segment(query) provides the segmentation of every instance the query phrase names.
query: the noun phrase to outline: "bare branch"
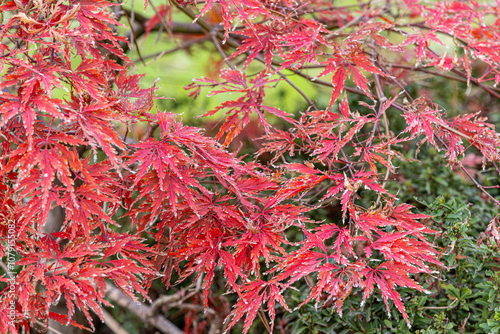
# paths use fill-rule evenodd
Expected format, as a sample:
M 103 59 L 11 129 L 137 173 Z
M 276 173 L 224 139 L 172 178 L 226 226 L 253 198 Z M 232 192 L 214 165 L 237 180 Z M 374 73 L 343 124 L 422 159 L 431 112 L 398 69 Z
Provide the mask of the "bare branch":
M 129 334 L 118 322 L 106 309 L 102 308 L 101 311 L 103 315 L 104 321 L 104 322 L 109 329 L 113 331 L 114 334 Z
M 120 306 L 127 309 L 136 315 L 145 323 L 153 326 L 165 334 L 183 334 L 183 331 L 161 315 L 157 315 L 151 316 L 150 308 L 139 302 L 136 302 L 120 290 L 112 285 L 107 283 L 107 289 L 106 293 L 107 297 Z

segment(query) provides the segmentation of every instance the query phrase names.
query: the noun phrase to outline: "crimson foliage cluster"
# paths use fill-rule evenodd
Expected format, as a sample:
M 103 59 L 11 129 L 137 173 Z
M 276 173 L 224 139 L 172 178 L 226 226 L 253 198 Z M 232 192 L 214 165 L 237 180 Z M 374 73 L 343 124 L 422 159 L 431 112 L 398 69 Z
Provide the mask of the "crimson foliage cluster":
M 139 87 L 140 76 L 130 74 L 131 61 L 123 51 L 129 40 L 115 33 L 120 25 L 110 8 L 118 4 L 100 0 L 13 0 L 0 4 L 0 216 L 1 258 L 16 253 L 14 294 L 6 287 L 0 299 L 0 327 L 14 333 L 39 323 L 46 326 L 48 318 L 81 327 L 71 319 L 77 307 L 84 312 L 92 326 L 91 310 L 101 317 L 107 282 L 115 285 L 130 297 L 145 296 L 152 281 L 160 276 L 167 286 L 192 278 L 201 280 L 206 308 L 215 274 L 224 276 L 229 291 L 238 297 L 225 325 L 226 331 L 243 319 L 246 333 L 257 316 L 270 316 L 272 332 L 278 303 L 286 310 L 314 301 L 330 305 L 341 315 L 344 300 L 353 292 L 362 292 L 364 302 L 373 294 L 381 295 L 388 310 L 392 302 L 411 326 L 397 287 L 426 291 L 411 275 L 432 273 L 443 265 L 431 239 L 436 233 L 428 219 L 386 189 L 388 177 L 398 172 L 392 163 L 405 159 L 401 148 L 408 143 L 429 144 L 442 152 L 451 166 L 462 168 L 461 158 L 471 149 L 481 153 L 483 166 L 498 168 L 500 136 L 484 116 L 466 113 L 452 118 L 428 96 L 413 96 L 406 89 L 406 77 L 415 71 L 446 77 L 479 87 L 499 99 L 500 66 L 500 7 L 474 2 L 436 2 L 428 6 L 412 0 L 368 2 L 355 5 L 337 5 L 328 1 L 257 0 L 175 1 L 159 9 L 163 16 L 153 18 L 148 27 L 171 24 L 174 10 L 189 16 L 210 39 L 226 63 L 218 80 L 199 78 L 188 87 L 194 97 L 209 86 L 211 95 L 224 94 L 229 100 L 204 115 L 225 111 L 219 133 L 214 138 L 206 137 L 200 129 L 183 125 L 174 114 L 152 111 L 156 89 Z M 227 147 L 255 117 L 265 130 L 259 153 L 272 156 L 268 165 L 227 151 Z M 309 106 L 300 114 L 266 104 L 265 94 L 279 82 L 290 84 Z M 289 79 L 290 73 L 332 90 L 328 105 L 320 107 Z M 314 221 L 310 213 L 338 201 L 343 212 L 338 221 Z M 308 297 L 299 305 L 289 305 L 284 293 L 305 279 L 310 286 Z M 118 134 L 116 126 L 147 122 L 151 131 L 137 140 Z M 386 113 L 393 109 L 406 123 L 404 131 L 393 132 Z M 52 211 L 58 207 L 64 211 L 64 223 L 55 230 L 46 226 Z M 491 204 L 499 205 L 488 189 L 463 168 Z M 124 212 L 133 229 L 119 233 L 117 215 Z M 63 298 L 69 315 L 56 314 L 49 309 Z M 219 10 L 222 25 L 206 21 L 207 12 Z M 483 63 L 484 72 L 473 76 L 474 64 Z M 270 119 L 282 119 L 287 129 L 274 126 Z M 15 225 L 15 247 L 6 243 Z M 350 98 L 359 95 L 364 101 L 354 108 Z M 303 236 L 291 242 L 289 232 Z M 489 233 L 497 231 L 493 220 Z M 6 274 L 0 280 L 10 282 Z

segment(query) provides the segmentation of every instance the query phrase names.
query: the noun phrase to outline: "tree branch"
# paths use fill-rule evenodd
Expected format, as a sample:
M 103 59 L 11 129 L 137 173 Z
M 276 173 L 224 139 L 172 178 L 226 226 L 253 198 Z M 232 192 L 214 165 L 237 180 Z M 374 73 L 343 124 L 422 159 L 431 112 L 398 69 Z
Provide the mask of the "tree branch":
M 115 334 L 129 334 L 118 322 L 110 313 L 103 308 L 102 310 L 101 308 L 102 315 L 103 313 L 104 322 L 109 329 Z
M 140 302 L 136 302 L 131 298 L 124 293 L 119 289 L 108 283 L 106 293 L 107 297 L 120 306 L 127 309 L 136 315 L 145 323 L 153 326 L 165 334 L 183 334 L 183 331 L 161 315 L 156 315 L 150 316 L 150 307 L 146 306 Z

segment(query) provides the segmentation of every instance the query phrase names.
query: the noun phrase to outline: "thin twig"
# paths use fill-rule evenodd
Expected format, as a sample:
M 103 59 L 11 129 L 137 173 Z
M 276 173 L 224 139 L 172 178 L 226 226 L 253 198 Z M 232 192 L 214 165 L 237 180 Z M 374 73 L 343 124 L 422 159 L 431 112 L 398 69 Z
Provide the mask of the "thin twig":
M 383 102 L 388 101 L 384 94 L 379 75 L 374 73 L 376 91 L 379 102 L 379 111 L 377 117 L 377 127 L 379 127 L 378 125 L 381 113 L 383 115 L 384 125 L 387 138 L 390 139 L 390 135 L 389 124 L 387 116 L 385 111 L 383 108 Z M 387 167 L 382 186 L 385 189 L 386 184 L 390 174 L 390 169 L 391 168 Z M 372 60 L 374 64 L 376 63 L 375 54 L 375 49 L 372 49 Z M 377 197 L 376 204 L 380 203 L 381 196 L 380 192 Z M 388 163 L 391 164 L 391 155 L 388 158 Z M 388 150 L 390 150 L 390 145 L 388 145 Z M 374 125 L 374 130 L 376 128 Z
M 496 200 L 492 195 L 488 193 L 484 187 L 478 183 L 478 182 L 470 173 L 462 164 L 463 163 L 459 163 L 460 167 L 482 192 L 486 194 L 489 198 L 493 200 L 493 201 L 496 205 L 500 205 L 500 201 Z
M 492 162 L 493 165 L 499 174 L 500 174 L 500 170 L 496 163 L 497 162 Z
M 336 34 L 341 32 L 347 28 L 358 23 L 363 19 L 363 15 L 359 15 L 361 16 L 356 17 L 350 21 L 349 22 L 338 29 L 331 35 L 334 37 L 336 37 Z
M 277 71 L 278 75 L 279 75 L 306 100 L 309 105 L 317 111 L 318 109 L 313 101 L 309 99 L 309 97 L 298 87 L 280 71 Z M 276 67 L 272 66 L 270 67 L 274 69 L 272 70 L 276 70 Z
M 182 45 L 168 50 L 166 50 L 143 57 L 144 61 L 145 60 L 153 59 L 149 62 L 145 64 L 148 65 L 164 56 L 181 50 L 187 49 L 193 45 L 199 43 L 203 42 L 208 40 L 208 37 L 203 37 L 201 38 L 186 42 Z M 135 64 L 139 61 L 134 61 Z
M 217 39 L 217 33 L 214 29 L 210 32 L 210 36 L 213 42 L 213 43 L 225 62 L 232 70 L 236 70 L 236 67 L 230 62 L 228 58 Z
M 435 310 L 440 309 L 447 309 L 452 308 L 454 304 L 458 301 L 458 299 L 454 299 L 449 305 L 440 307 L 430 307 L 432 306 L 426 307 L 422 307 L 418 308 L 418 310 L 431 309 Z
M 131 32 L 131 42 L 135 45 L 137 49 L 137 53 L 139 58 L 144 65 L 146 65 L 142 57 L 137 41 L 137 37 L 135 33 L 134 26 L 133 27 L 134 16 L 135 12 L 132 10 L 131 14 L 132 18 L 133 19 L 129 18 L 128 14 L 125 11 L 125 15 L 130 26 Z M 129 58 L 132 58 L 133 54 L 133 48 L 130 48 L 131 53 L 131 57 Z M 133 2 L 132 0 L 132 4 L 133 6 Z
M 267 321 L 267 317 L 266 317 L 264 312 L 262 306 L 260 306 L 258 314 L 260 319 L 266 328 L 269 334 L 272 334 L 271 328 L 270 328 L 268 323 Z
M 463 165 L 461 162 L 458 162 L 460 167 L 473 182 L 479 189 L 493 201 L 496 205 L 500 205 L 500 201 L 496 200 L 492 195 L 488 193 L 484 187 L 477 181 Z M 448 146 L 441 138 L 436 136 L 436 137 L 445 148 L 448 148 Z
M 166 30 L 170 37 L 171 36 L 173 40 L 174 39 L 174 42 L 176 42 L 174 38 L 173 38 L 173 31 L 172 27 L 167 24 L 164 18 L 161 17 L 159 12 L 156 7 L 153 3 L 153 1 L 149 1 L 149 3 L 154 11 L 156 16 L 159 18 L 161 26 L 162 27 Z
M 461 327 L 462 330 L 461 333 L 462 334 L 464 333 L 466 324 L 470 316 L 470 312 L 464 321 Z

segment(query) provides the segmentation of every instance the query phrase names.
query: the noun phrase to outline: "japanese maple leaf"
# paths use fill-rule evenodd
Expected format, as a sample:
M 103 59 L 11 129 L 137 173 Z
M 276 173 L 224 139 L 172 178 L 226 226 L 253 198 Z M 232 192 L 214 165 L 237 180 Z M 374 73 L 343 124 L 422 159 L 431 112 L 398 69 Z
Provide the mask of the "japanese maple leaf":
M 358 87 L 366 93 L 368 97 L 373 98 L 368 87 L 368 80 L 365 76 L 360 70 L 361 69 L 366 71 L 370 73 L 376 74 L 382 76 L 386 76 L 386 74 L 380 70 L 380 69 L 373 65 L 371 61 L 366 54 L 362 53 L 357 53 L 350 58 L 350 60 L 355 65 L 348 64 L 349 73 L 353 74 L 352 75 L 353 81 L 357 87 Z
M 44 58 L 44 49 L 32 56 L 36 61 L 35 65 L 23 59 L 11 59 L 9 62 L 11 66 L 5 75 L 3 75 L 0 85 L 0 89 L 21 83 L 23 90 L 28 96 L 39 88 L 43 88 L 46 96 L 50 98 L 55 87 L 62 88 L 63 86 L 59 77 L 62 73 L 67 74 L 68 71 L 53 61 L 48 58 Z
M 160 5 L 156 7 L 155 15 L 149 19 L 146 23 L 145 28 L 145 33 L 143 37 L 145 40 L 147 37 L 151 32 L 155 26 L 159 25 L 163 21 L 164 21 L 168 14 L 168 23 L 171 27 L 172 23 L 172 9 L 169 5 L 168 7 L 164 4 Z M 147 0 L 144 5 L 147 6 Z
M 333 86 L 333 90 L 328 107 L 329 109 L 331 107 L 343 91 L 348 74 L 352 75 L 354 83 L 366 93 L 368 97 L 373 98 L 368 87 L 368 81 L 364 74 L 359 70 L 361 69 L 371 73 L 383 76 L 387 75 L 372 64 L 370 59 L 361 51 L 353 51 L 345 55 L 337 55 L 322 63 L 326 64 L 325 68 L 318 76 L 320 77 L 332 73 L 333 75 L 331 81 Z
M 423 241 L 427 239 L 418 236 L 420 236 L 417 232 L 435 234 L 438 232 L 433 230 L 417 221 L 420 219 L 427 219 L 431 217 L 423 214 L 416 214 L 410 211 L 415 208 L 408 204 L 401 204 L 396 206 L 392 212 L 392 217 L 398 221 L 401 227 L 407 230 L 411 230 L 415 232 L 414 236 L 416 236 Z
M 139 171 L 134 181 L 134 185 L 141 184 L 140 196 L 135 200 L 138 201 L 144 196 L 150 196 L 154 203 L 153 210 L 153 216 L 160 211 L 165 202 L 169 203 L 174 213 L 177 211 L 178 202 L 183 198 L 192 208 L 196 208 L 194 201 L 198 197 L 198 193 L 195 189 L 206 192 L 195 177 L 198 172 L 191 166 L 190 168 L 191 159 L 184 154 L 180 149 L 175 146 L 165 142 L 161 142 L 155 139 L 151 139 L 148 141 L 136 144 L 137 151 L 132 157 L 129 163 L 131 165 L 140 161 Z M 183 165 L 183 162 L 189 165 Z
M 99 188 L 96 188 L 90 185 L 82 185 L 73 192 L 71 193 L 63 193 L 59 202 L 66 210 L 66 216 L 63 225 L 68 227 L 73 237 L 77 235 L 78 229 L 82 229 L 87 237 L 90 237 L 91 231 L 104 222 L 114 225 L 116 224 L 110 217 L 107 212 L 103 210 L 103 204 L 117 202 L 117 198 L 111 195 L 107 195 L 99 192 Z
M 362 275 L 361 275 L 358 264 L 334 265 L 336 264 L 327 263 L 318 268 L 317 282 L 311 290 L 308 296 L 300 305 L 304 305 L 311 300 L 315 300 L 324 304 L 331 300 L 335 300 L 334 304 L 340 316 L 342 316 L 342 306 L 344 301 L 355 287 L 363 286 Z M 324 297 L 326 293 L 326 300 Z
M 290 31 L 281 37 L 280 45 L 289 49 L 280 53 L 285 60 L 278 68 L 278 70 L 285 68 L 297 69 L 301 67 L 306 63 L 317 63 L 317 56 L 323 54 L 323 51 L 320 46 L 327 43 L 323 37 L 327 32 L 323 25 L 314 20 L 303 18 L 298 21 L 295 20 L 292 26 Z M 290 30 L 285 28 L 284 30 L 286 31 Z
M 444 43 L 438 38 L 433 30 L 427 31 L 420 31 L 414 34 L 409 34 L 407 39 L 400 45 L 402 46 L 406 46 L 414 43 L 417 47 L 417 65 L 421 60 L 424 56 L 424 53 L 426 49 L 430 44 L 431 41 L 435 42 L 439 44 L 444 45 Z
M 248 333 L 251 325 L 262 305 L 266 303 L 271 319 L 271 332 L 274 326 L 276 301 L 288 311 L 290 311 L 282 295 L 282 288 L 278 282 L 274 280 L 268 282 L 260 280 L 256 280 L 246 284 L 242 288 L 242 296 L 238 301 L 234 309 L 228 318 L 232 317 L 231 321 L 228 325 L 228 329 L 233 326 L 246 314 L 245 322 L 243 330 L 243 333 Z
M 264 110 L 293 124 L 295 121 L 289 117 L 291 115 L 273 106 L 267 106 L 263 104 L 264 94 L 264 90 L 270 83 L 278 81 L 277 79 L 271 79 L 264 70 L 254 78 L 247 80 L 246 74 L 236 70 L 226 70 L 221 73 L 221 78 L 227 81 L 221 84 L 222 89 L 213 91 L 208 95 L 210 96 L 222 93 L 243 93 L 243 96 L 235 100 L 226 101 L 219 106 L 203 115 L 202 117 L 211 116 L 221 110 L 228 109 L 225 114 L 229 115 L 221 127 L 216 137 L 219 140 L 225 133 L 226 135 L 224 146 L 228 145 L 241 131 L 249 122 L 251 114 L 256 114 L 267 133 L 271 127 L 264 114 Z M 200 82 L 210 82 L 219 85 L 215 80 L 204 79 Z
M 398 263 L 417 268 L 422 272 L 430 273 L 431 271 L 426 263 L 432 263 L 437 265 L 441 265 L 439 261 L 435 260 L 436 256 L 438 252 L 431 247 L 430 243 L 421 241 L 408 237 L 412 231 L 403 233 L 399 232 L 387 233 L 380 231 L 377 232 L 382 236 L 370 244 L 365 249 L 365 253 L 367 257 L 371 256 L 373 250 L 378 250 L 382 254 L 387 261 L 394 261 Z
M 201 17 L 205 14 L 217 3 L 220 5 L 225 31 L 225 38 L 227 38 L 231 29 L 231 22 L 233 18 L 238 17 L 238 19 L 245 21 L 249 26 L 253 26 L 252 22 L 254 18 L 258 16 L 258 15 L 267 14 L 267 11 L 263 4 L 255 0 L 220 0 L 216 1 L 212 0 L 207 0 L 200 12 L 197 18 Z
M 372 231 L 380 236 L 385 233 L 377 227 L 390 226 L 394 226 L 399 231 L 403 233 L 408 233 L 423 242 L 429 244 L 424 234 L 434 234 L 437 232 L 431 229 L 430 229 L 418 220 L 423 219 L 430 218 L 430 216 L 412 213 L 411 211 L 414 207 L 407 204 L 401 204 L 394 207 L 394 197 L 386 202 L 385 206 L 363 212 L 357 212 L 356 218 L 353 218 L 357 227 L 361 229 L 367 238 L 371 241 L 373 240 Z
M 351 241 L 353 240 L 348 228 L 341 228 L 336 225 L 328 224 L 324 224 L 313 229 L 312 233 L 308 231 L 303 231 L 307 238 L 303 243 L 302 249 L 312 249 L 317 248 L 322 251 L 326 255 L 325 259 L 333 259 L 338 263 L 345 264 L 348 256 L 356 256 L 351 245 Z M 333 246 L 325 246 L 330 243 L 329 239 L 335 239 Z M 329 252 L 332 248 L 335 252 Z
M 277 129 L 271 129 L 269 132 L 260 138 L 262 140 L 266 140 L 262 143 L 262 147 L 257 153 L 257 157 L 267 152 L 271 153 L 275 153 L 274 157 L 271 160 L 272 163 L 276 162 L 285 152 L 288 152 L 289 156 L 294 156 L 294 153 L 296 134 L 290 132 L 284 131 Z
M 427 140 L 435 146 L 436 146 L 434 135 L 437 126 L 447 126 L 446 122 L 443 118 L 443 112 L 436 106 L 430 105 L 430 100 L 424 96 L 418 99 L 417 99 L 407 106 L 407 111 L 402 115 L 406 120 L 408 127 L 402 133 L 410 132 L 412 136 L 416 136 L 424 132 Z
M 18 181 L 22 190 L 20 194 L 21 198 L 28 197 L 39 205 L 32 205 L 27 212 L 27 216 L 32 217 L 41 212 L 41 219 L 40 230 L 45 221 L 54 199 L 55 193 L 50 190 L 53 188 L 53 183 L 56 178 L 65 186 L 68 192 L 74 192 L 74 181 L 71 176 L 73 170 L 78 170 L 80 166 L 75 150 L 70 150 L 65 144 L 76 145 L 84 143 L 83 141 L 59 132 L 55 132 L 50 135 L 46 135 L 43 137 L 36 137 L 33 141 L 31 149 L 29 143 L 25 143 L 19 146 L 12 154 L 8 163 L 3 170 L 0 170 L 0 177 L 16 168 L 21 168 L 24 172 Z
M 68 106 L 67 110 L 69 114 L 69 127 L 74 129 L 77 133 L 85 138 L 94 151 L 101 149 L 108 157 L 116 170 L 120 171 L 120 161 L 118 157 L 117 149 L 124 149 L 124 144 L 118 134 L 113 128 L 109 126 L 112 121 L 122 118 L 113 108 L 114 102 L 104 102 L 92 99 L 90 96 L 79 96 L 72 94 L 70 101 L 67 101 Z
M 244 36 L 248 36 L 242 42 L 235 53 L 230 56 L 230 59 L 242 54 L 249 53 L 243 68 L 246 68 L 260 53 L 264 52 L 264 58 L 268 71 L 271 67 L 272 61 L 275 52 L 281 50 L 281 45 L 280 47 L 278 36 L 283 33 L 280 28 L 270 24 L 256 24 L 252 29 L 248 28 L 238 33 Z
M 271 216 L 266 218 L 264 217 L 254 218 L 255 223 L 248 219 L 246 226 L 246 231 L 236 240 L 227 241 L 224 245 L 228 247 L 236 247 L 234 254 L 235 258 L 235 263 L 238 267 L 243 268 L 250 274 L 255 275 L 260 279 L 260 260 L 263 259 L 268 267 L 272 261 L 276 261 L 282 255 L 287 254 L 282 246 L 288 243 L 284 231 L 284 226 L 281 219 Z
M 66 118 L 58 106 L 62 101 L 55 99 L 50 99 L 46 94 L 44 90 L 40 88 L 40 83 L 35 80 L 35 84 L 25 88 L 18 88 L 18 95 L 2 92 L 0 94 L 0 112 L 3 116 L 0 122 L 0 128 L 4 126 L 13 118 L 20 115 L 28 136 L 29 147 L 32 147 L 34 139 L 33 140 L 34 127 L 38 120 L 38 116 L 44 116 L 55 117 L 64 119 Z
M 348 210 L 351 214 L 351 216 L 355 215 L 353 203 L 353 196 L 363 184 L 367 188 L 380 194 L 384 194 L 392 197 L 385 188 L 378 184 L 375 173 L 374 175 L 371 171 L 357 171 L 351 179 L 345 175 L 343 181 L 343 186 L 339 185 L 328 192 L 327 195 L 330 195 L 339 191 L 342 189 L 343 193 L 341 197 L 341 201 L 343 216 L 344 221 Z
M 139 81 L 144 75 L 128 75 L 121 71 L 120 74 L 115 76 L 113 81 L 116 86 L 116 90 L 105 90 L 105 94 L 109 97 L 110 101 L 114 102 L 113 108 L 123 115 L 127 115 L 133 118 L 140 117 L 144 115 L 149 116 L 149 112 L 154 105 L 154 100 L 157 99 L 155 92 L 158 88 L 154 85 L 147 89 L 142 89 L 139 84 Z
M 495 130 L 493 125 L 487 122 L 487 118 L 478 116 L 479 113 L 472 113 L 474 114 L 463 115 L 455 117 L 450 124 L 450 127 L 458 130 L 458 132 L 464 134 L 464 137 L 467 136 L 470 143 L 480 150 L 483 155 L 483 169 L 487 161 L 497 161 L 500 157 L 499 149 L 500 147 L 500 135 Z M 463 149 L 460 137 L 455 133 L 450 133 L 447 135 L 448 149 L 448 153 L 451 157 L 456 156 L 460 153 L 463 153 Z
M 312 153 L 318 154 L 320 159 L 323 160 L 329 159 L 336 160 L 340 151 L 344 148 L 344 146 L 351 142 L 355 135 L 368 123 L 373 122 L 373 118 L 369 115 L 367 116 L 361 116 L 350 118 L 346 118 L 340 121 L 340 122 L 344 124 L 340 126 L 338 130 L 338 136 L 332 133 L 327 137 L 323 140 L 318 143 L 319 148 L 318 148 Z M 343 134 L 344 129 L 347 127 L 343 125 L 347 123 L 347 122 L 351 123 L 351 127 L 348 129 L 347 133 Z
M 223 235 L 220 230 L 213 230 L 206 226 L 206 233 L 201 234 L 197 239 L 193 238 L 185 245 L 178 250 L 186 255 L 187 261 L 185 268 L 179 277 L 179 282 L 195 273 L 198 278 L 203 272 L 205 275 L 202 285 L 204 289 L 204 301 L 205 307 L 208 307 L 208 300 L 209 288 L 215 276 L 215 269 L 218 267 L 223 269 L 227 284 L 235 292 L 240 293 L 241 289 L 237 281 L 238 277 L 247 280 L 246 276 L 238 265 L 233 255 L 222 248 L 222 241 Z
M 85 93 L 89 95 L 94 99 L 99 100 L 105 93 L 107 89 L 106 80 L 101 69 L 105 64 L 99 59 L 83 59 L 81 63 L 72 71 L 72 66 L 71 59 L 67 61 L 68 76 L 71 80 L 72 88 L 79 94 L 83 94 Z
M 377 285 L 381 292 L 388 313 L 390 314 L 390 310 L 388 301 L 392 300 L 397 308 L 402 314 L 409 327 L 411 325 L 403 303 L 402 303 L 400 294 L 395 290 L 396 286 L 406 287 L 425 292 L 426 290 L 419 285 L 415 281 L 408 277 L 409 273 L 414 273 L 419 271 L 407 265 L 390 262 L 384 262 L 375 268 L 367 267 L 360 272 L 366 277 L 365 286 L 362 304 L 364 304 L 366 300 L 373 292 L 375 284 Z
M 273 205 L 300 194 L 302 196 L 314 187 L 323 181 L 327 179 L 327 176 L 320 171 L 315 169 L 312 165 L 308 166 L 296 163 L 293 164 L 289 164 L 285 167 L 290 170 L 295 170 L 304 173 L 289 180 L 286 185 L 280 188 L 276 194 L 268 204 L 272 206 Z
M 332 94 L 329 101 L 328 108 L 332 108 L 331 107 L 340 95 L 344 89 L 345 82 L 347 78 L 346 61 L 333 58 L 327 59 L 325 70 L 320 73 L 319 76 L 323 76 L 329 73 L 333 73 L 331 81 L 333 88 Z

